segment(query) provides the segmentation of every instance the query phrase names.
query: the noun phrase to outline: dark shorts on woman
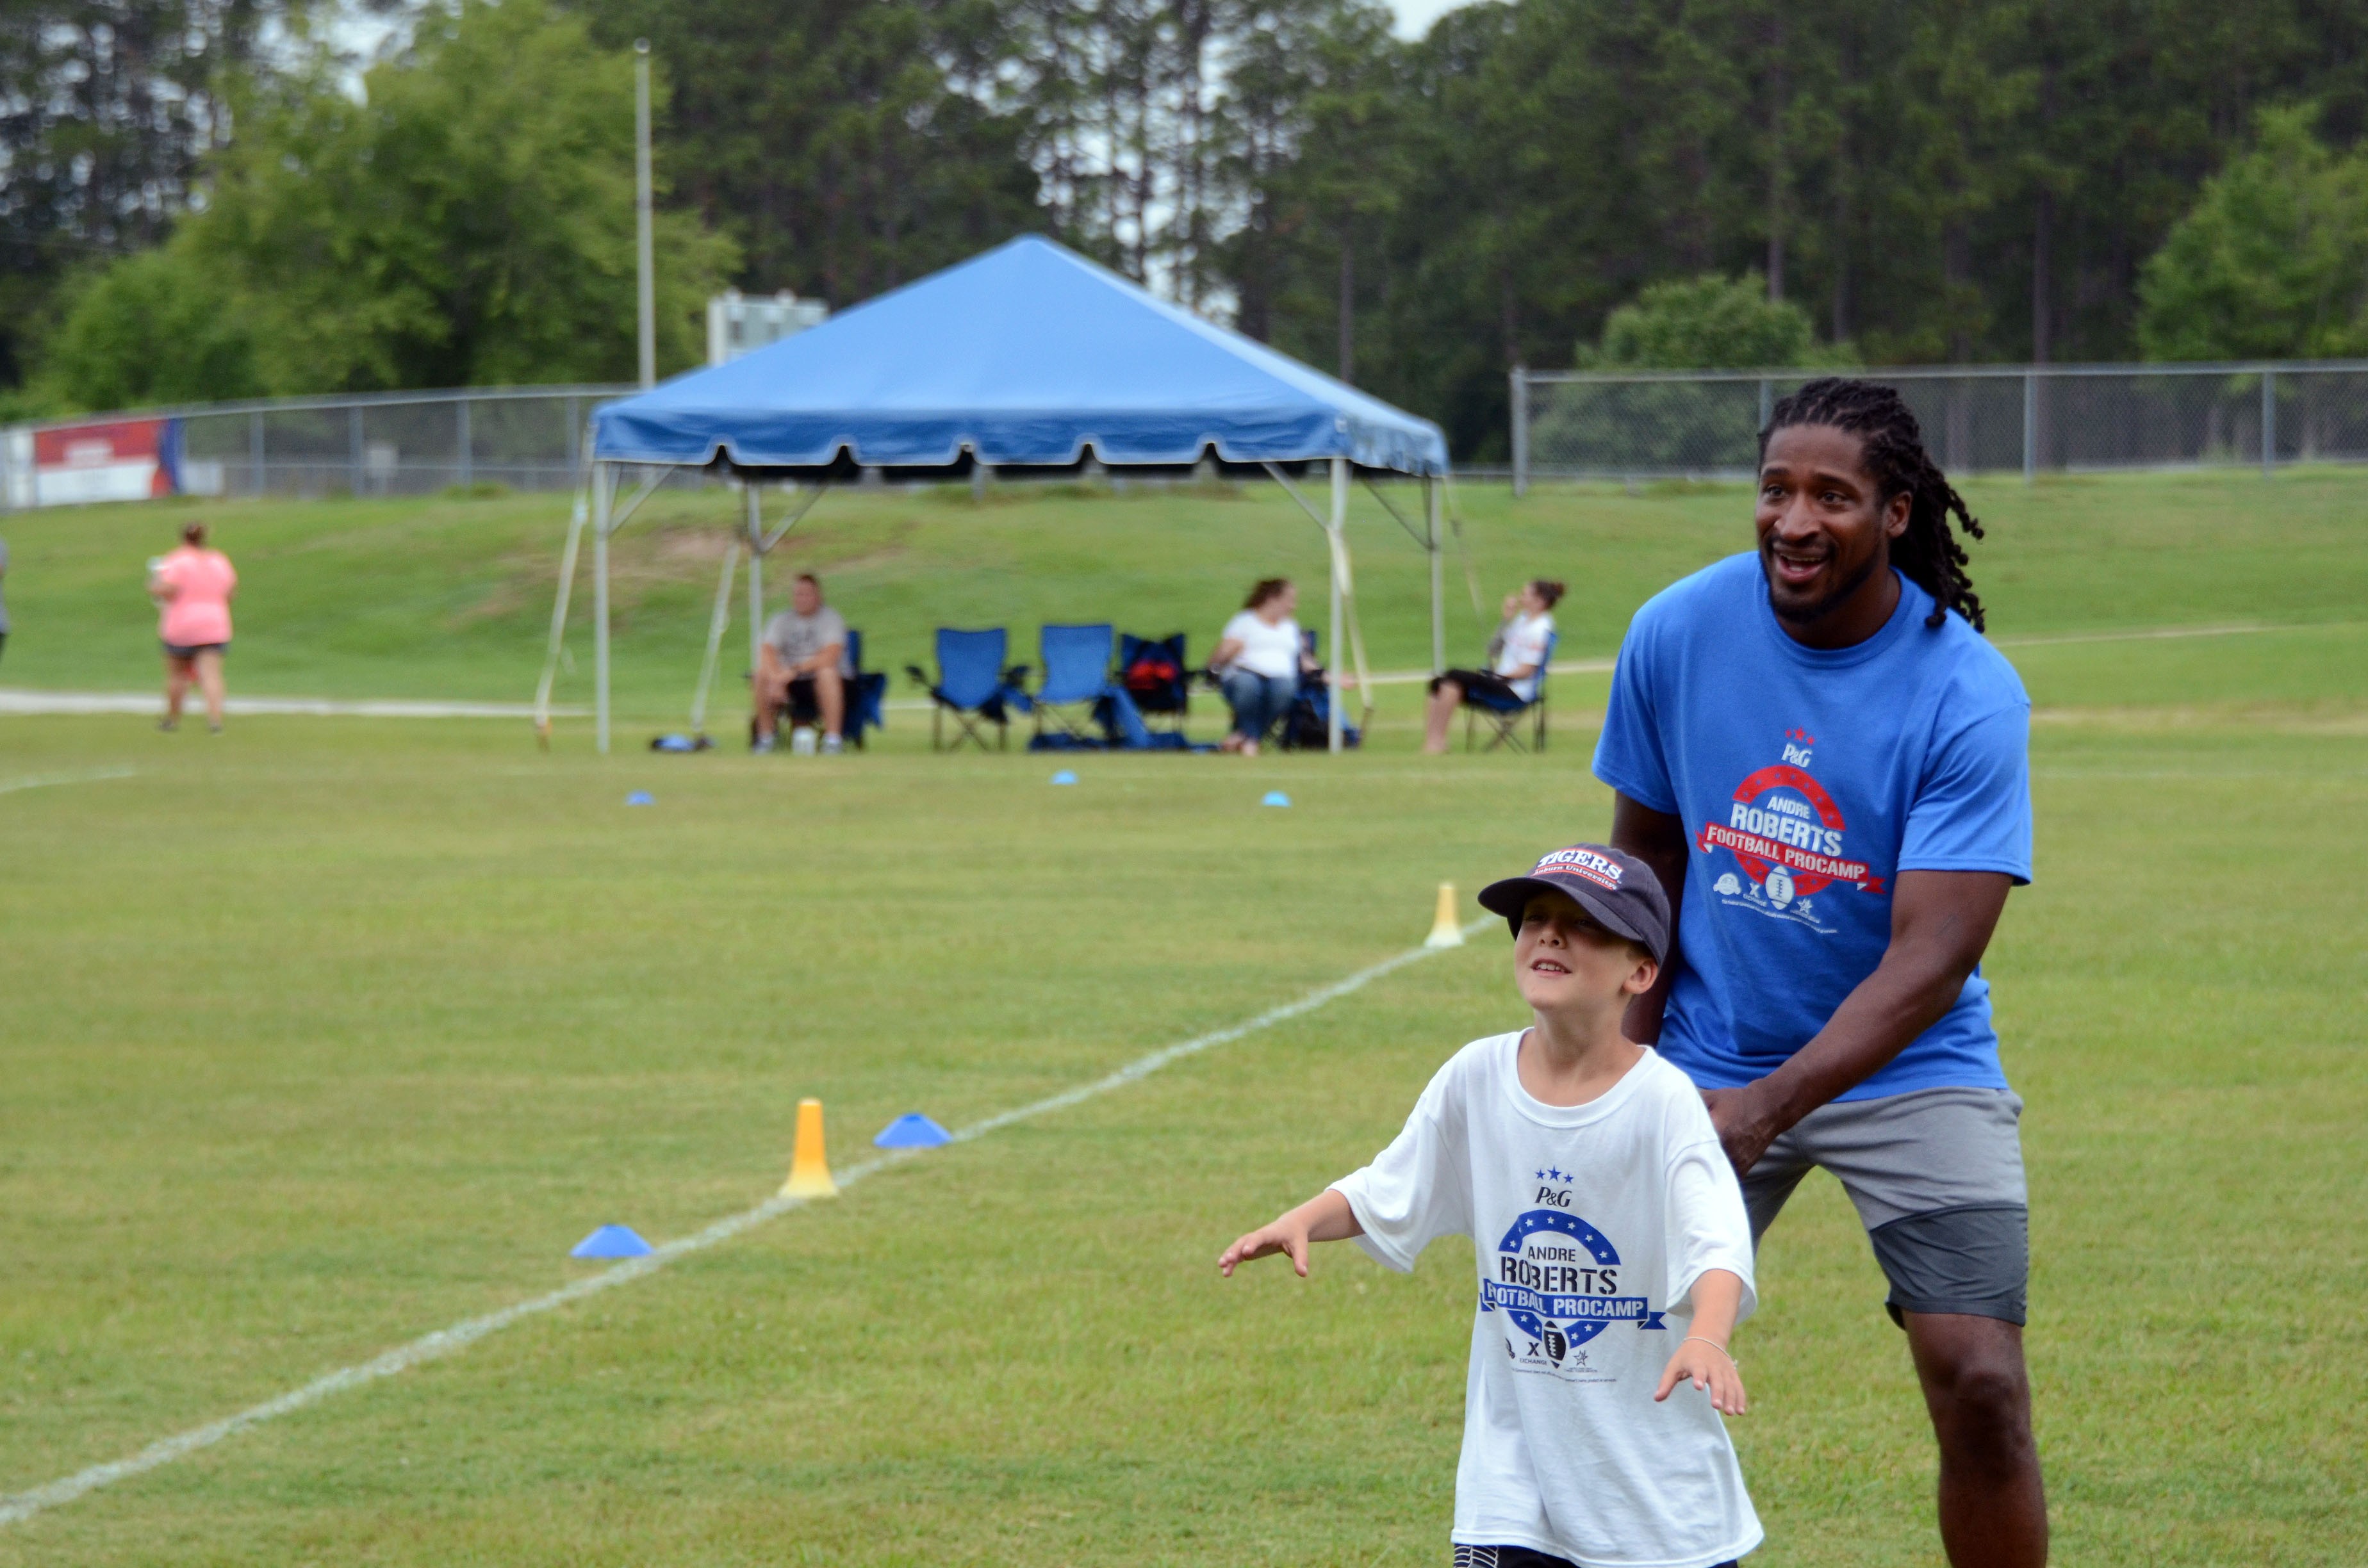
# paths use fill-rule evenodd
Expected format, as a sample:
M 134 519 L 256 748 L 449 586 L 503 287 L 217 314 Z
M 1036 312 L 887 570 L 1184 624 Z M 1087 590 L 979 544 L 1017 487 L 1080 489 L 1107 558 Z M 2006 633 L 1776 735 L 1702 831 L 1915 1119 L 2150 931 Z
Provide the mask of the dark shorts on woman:
M 1526 701 L 1508 679 L 1492 672 L 1460 669 L 1451 669 L 1430 681 L 1429 690 L 1435 695 L 1443 683 L 1452 682 L 1460 686 L 1466 697 L 1484 696 L 1495 700 L 1518 705 Z
M 166 656 L 178 661 L 189 661 L 203 653 L 210 653 L 220 654 L 225 653 L 229 645 L 227 642 L 188 645 L 175 644 L 165 641 L 161 645 Z

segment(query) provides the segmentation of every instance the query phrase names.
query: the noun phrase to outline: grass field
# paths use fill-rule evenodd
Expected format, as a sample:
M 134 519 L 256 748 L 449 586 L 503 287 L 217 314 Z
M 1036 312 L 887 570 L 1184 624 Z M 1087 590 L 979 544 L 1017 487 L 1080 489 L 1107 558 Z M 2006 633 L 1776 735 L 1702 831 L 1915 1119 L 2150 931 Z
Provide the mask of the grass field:
M 1557 681 L 1557 746 L 1543 758 L 1414 756 L 1410 688 L 1392 688 L 1370 750 L 1344 758 L 1084 758 L 1077 790 L 1047 789 L 1042 757 L 929 756 L 912 715 L 860 759 L 594 757 L 579 723 L 545 756 L 517 724 L 261 719 L 165 737 L 128 717 L 0 720 L 0 1478 L 14 1494 L 589 1273 L 565 1250 L 601 1221 L 677 1238 L 768 1197 L 785 1171 L 796 1098 L 821 1096 L 842 1167 L 898 1112 L 969 1124 L 1304 994 L 1417 942 L 1440 880 L 1471 889 L 1543 846 L 1604 831 L 1609 800 L 1585 771 L 1602 676 Z M 1417 1563 L 1443 1562 L 1471 1305 L 1468 1254 L 1442 1244 L 1404 1278 L 1335 1248 L 1304 1283 L 1270 1266 L 1227 1284 L 1212 1267 L 1224 1241 L 1368 1157 L 1456 1043 L 1514 1024 L 1502 936 L 1486 934 L 1324 1007 L 1084 1103 L 912 1161 L 666 1269 L 0 1531 L 0 1563 Z M 2150 478 L 1981 490 L 1995 531 L 1975 574 L 2033 695 L 2040 878 L 2012 899 L 1989 963 L 2034 1187 L 2033 1373 L 2063 1563 L 2359 1563 L 2368 1559 L 2359 1303 L 2368 1297 L 2368 1045 L 2362 953 L 2368 941 L 2368 478 L 2329 472 L 2278 481 Z M 887 665 L 921 652 L 928 625 L 1097 617 L 1204 636 L 1258 571 L 1321 573 L 1309 526 L 1261 490 L 995 501 L 893 494 L 826 500 L 808 549 Z M 518 699 L 530 691 L 561 515 L 545 500 L 214 508 L 246 578 L 234 690 Z M 1814 1177 L 1768 1242 L 1743 1355 L 1755 1408 L 1733 1427 L 1777 1565 L 1933 1563 L 1930 1441 L 1877 1272 L 1839 1188 Z M 1744 538 L 1739 490 L 1496 492 L 1464 493 L 1484 593 L 1526 570 L 1569 577 L 1565 656 L 1601 656 L 1645 592 Z M 147 686 L 153 656 L 137 568 L 185 512 L 168 505 L 4 519 L 15 621 L 0 683 L 91 689 Z M 620 680 L 634 714 L 655 722 L 688 698 L 714 568 L 689 496 L 634 544 Z M 1375 665 L 1424 664 L 1419 555 L 1374 511 L 1355 524 Z

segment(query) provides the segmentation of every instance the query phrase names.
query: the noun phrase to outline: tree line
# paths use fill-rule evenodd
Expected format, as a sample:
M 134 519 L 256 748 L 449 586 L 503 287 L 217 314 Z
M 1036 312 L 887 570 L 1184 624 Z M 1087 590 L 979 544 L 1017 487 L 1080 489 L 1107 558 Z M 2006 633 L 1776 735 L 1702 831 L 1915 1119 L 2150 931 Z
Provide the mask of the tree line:
M 679 369 L 697 356 L 699 303 L 724 282 L 851 304 L 1021 232 L 1048 232 L 1167 295 L 1443 423 L 1465 458 L 1502 451 L 1508 367 L 1745 359 L 1775 345 L 1823 362 L 2041 360 L 2348 352 L 2368 339 L 2368 8 L 2322 0 L 1486 0 L 1450 12 L 1411 42 L 1371 0 L 449 0 L 401 8 L 401 44 L 365 69 L 337 56 L 336 13 L 296 0 L 31 0 L 0 17 L 0 377 L 19 406 L 96 406 L 259 393 L 632 375 L 631 41 L 651 39 L 660 77 L 662 362 Z

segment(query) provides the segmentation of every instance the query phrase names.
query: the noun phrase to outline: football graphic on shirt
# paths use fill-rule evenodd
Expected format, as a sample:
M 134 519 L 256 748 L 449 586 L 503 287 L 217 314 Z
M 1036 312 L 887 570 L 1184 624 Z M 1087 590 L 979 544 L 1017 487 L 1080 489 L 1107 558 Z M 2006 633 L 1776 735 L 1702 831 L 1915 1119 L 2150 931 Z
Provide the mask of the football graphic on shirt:
M 1787 761 L 1763 767 L 1747 776 L 1731 793 L 1725 818 L 1704 821 L 1696 835 L 1696 846 L 1705 854 L 1730 855 L 1750 887 L 1748 896 L 1735 871 L 1722 872 L 1712 885 L 1714 892 L 1731 903 L 1827 931 L 1814 914 L 1812 896 L 1834 886 L 1882 895 L 1888 890 L 1865 861 L 1850 858 L 1846 842 L 1847 820 L 1837 800 L 1805 767 L 1812 753 L 1794 742 L 1807 739 L 1793 730 L 1782 750 Z
M 1566 1381 L 1608 1381 L 1610 1373 L 1588 1366 L 1577 1348 L 1618 1324 L 1633 1324 L 1637 1329 L 1664 1329 L 1661 1312 L 1651 1309 L 1645 1296 L 1621 1294 L 1621 1256 L 1611 1242 L 1586 1220 L 1557 1208 L 1540 1208 L 1520 1214 L 1497 1246 L 1492 1278 L 1482 1280 L 1481 1312 L 1502 1313 L 1509 1330 L 1508 1348 L 1517 1365 L 1526 1370 L 1552 1373 Z M 1515 1335 L 1533 1353 L 1525 1357 L 1512 1341 Z

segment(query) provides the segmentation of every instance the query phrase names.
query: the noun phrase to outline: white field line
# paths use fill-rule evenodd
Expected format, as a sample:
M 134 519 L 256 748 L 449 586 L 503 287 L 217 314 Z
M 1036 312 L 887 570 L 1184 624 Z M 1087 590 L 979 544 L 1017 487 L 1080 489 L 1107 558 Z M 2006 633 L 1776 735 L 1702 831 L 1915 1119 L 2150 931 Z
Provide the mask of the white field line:
M 46 787 L 68 785 L 134 777 L 138 770 L 129 767 L 118 767 L 49 775 L 29 776 L 14 779 L 0 780 L 0 794 Z
M 805 1199 L 779 1196 L 633 1258 L 537 1297 L 421 1336 L 366 1362 L 340 1369 L 270 1400 L 152 1444 L 126 1459 L 100 1464 L 0 1501 L 0 1528 L 18 1523 L 104 1487 L 167 1465 L 256 1426 L 347 1392 L 463 1350 L 479 1340 L 528 1319 L 650 1275 L 679 1259 L 719 1244 L 811 1201 Z M 1184 1058 L 1305 1015 L 1429 956 L 1434 950 L 1418 946 L 1246 1020 L 1146 1054 L 1101 1078 L 965 1126 L 951 1134 L 955 1142 L 970 1142 L 1005 1127 L 1058 1111 L 1131 1085 Z M 842 1189 L 926 1151 L 905 1150 L 881 1154 L 833 1175 Z M 1497 916 L 1482 916 L 1463 927 L 1467 937 L 1496 922 Z
M 1994 645 L 2003 647 L 2026 647 L 2079 643 L 2187 639 L 2287 631 L 2305 631 L 2359 625 L 2351 620 L 2289 623 L 2249 623 L 2199 627 L 2179 627 L 1993 639 Z
M 342 700 L 294 698 L 230 697 L 224 706 L 230 715 L 292 715 L 326 717 L 533 719 L 536 712 L 530 704 L 420 699 L 368 699 Z M 0 688 L 0 716 L 117 714 L 159 715 L 164 708 L 161 692 L 80 692 Z M 555 716 L 582 717 L 586 710 L 572 708 L 553 709 Z

